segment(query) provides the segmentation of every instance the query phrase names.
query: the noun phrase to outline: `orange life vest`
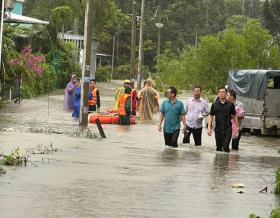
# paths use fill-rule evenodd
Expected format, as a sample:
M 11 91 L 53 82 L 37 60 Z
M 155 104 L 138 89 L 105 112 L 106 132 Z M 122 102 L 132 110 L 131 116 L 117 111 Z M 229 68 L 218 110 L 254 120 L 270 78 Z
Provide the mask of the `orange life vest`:
M 89 100 L 88 104 L 90 105 L 88 106 L 92 106 L 97 104 L 97 88 L 94 88 L 91 93 L 92 93 L 92 100 Z
M 127 115 L 125 106 L 126 104 L 127 99 L 131 97 L 131 95 L 129 94 L 122 94 L 120 98 L 119 105 L 118 114 L 121 116 L 125 116 Z

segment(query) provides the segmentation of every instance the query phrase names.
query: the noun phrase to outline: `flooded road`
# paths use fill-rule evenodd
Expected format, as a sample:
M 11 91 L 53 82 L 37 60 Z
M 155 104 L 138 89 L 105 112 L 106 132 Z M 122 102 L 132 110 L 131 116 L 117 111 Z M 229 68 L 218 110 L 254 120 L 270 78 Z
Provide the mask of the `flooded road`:
M 138 124 L 131 126 L 103 125 L 107 139 L 90 139 L 74 137 L 63 134 L 42 134 L 29 132 L 29 128 L 50 128 L 57 129 L 63 132 L 77 128 L 78 123 L 71 118 L 71 114 L 62 112 L 62 96 L 60 91 L 49 96 L 45 96 L 23 101 L 21 105 L 10 103 L 5 109 L 0 112 L 0 129 L 7 131 L 0 131 L 0 149 L 7 154 L 18 146 L 24 154 L 26 148 L 33 147 L 39 144 L 47 145 L 51 143 L 62 151 L 51 154 L 32 155 L 30 158 L 37 166 L 29 163 L 27 167 L 7 168 L 7 174 L 0 176 L 0 202 L 1 218 L 12 217 L 196 217 L 214 218 L 221 217 L 237 218 L 248 217 L 250 213 L 255 213 L 263 217 L 268 217 L 271 211 L 280 201 L 274 194 L 270 193 L 273 189 L 274 175 L 275 168 L 280 167 L 280 155 L 277 151 L 280 144 L 280 138 L 249 136 L 242 136 L 240 150 L 229 154 L 215 152 L 214 136 L 208 137 L 205 129 L 203 133 L 203 144 L 200 148 L 190 145 L 180 144 L 178 149 L 171 149 L 165 148 L 162 133 L 157 132 L 157 124 Z M 102 108 L 112 108 L 113 90 L 117 87 L 116 82 L 112 84 L 99 84 L 101 93 Z M 231 187 L 236 183 L 245 183 L 245 188 L 236 190 Z M 269 193 L 258 193 L 267 185 Z M 91 124 L 91 130 L 97 132 L 97 128 Z M 184 101 L 187 96 L 179 96 Z M 178 140 L 182 142 L 182 134 Z M 238 193 L 240 190 L 245 193 Z

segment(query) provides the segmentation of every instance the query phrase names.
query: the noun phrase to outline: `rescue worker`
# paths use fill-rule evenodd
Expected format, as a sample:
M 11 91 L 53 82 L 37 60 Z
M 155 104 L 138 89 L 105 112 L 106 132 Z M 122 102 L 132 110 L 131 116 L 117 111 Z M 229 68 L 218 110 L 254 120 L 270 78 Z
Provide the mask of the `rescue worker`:
M 126 87 L 125 89 L 125 93 L 120 96 L 120 99 L 118 109 L 118 113 L 120 120 L 120 124 L 123 125 L 130 125 L 131 106 L 131 93 L 132 89 L 130 87 Z
M 127 87 L 131 87 L 130 82 L 131 84 L 130 80 L 126 79 L 128 80 L 124 80 L 124 83 L 122 87 L 118 88 L 115 94 L 115 101 L 113 111 L 118 112 L 118 108 L 121 95 L 125 93 L 125 88 Z
M 89 92 L 90 92 L 92 96 L 92 100 L 89 100 L 88 104 L 89 106 L 89 113 L 93 112 L 95 111 L 100 112 L 100 93 L 96 86 L 96 81 L 95 79 L 91 79 L 90 81 L 89 88 Z

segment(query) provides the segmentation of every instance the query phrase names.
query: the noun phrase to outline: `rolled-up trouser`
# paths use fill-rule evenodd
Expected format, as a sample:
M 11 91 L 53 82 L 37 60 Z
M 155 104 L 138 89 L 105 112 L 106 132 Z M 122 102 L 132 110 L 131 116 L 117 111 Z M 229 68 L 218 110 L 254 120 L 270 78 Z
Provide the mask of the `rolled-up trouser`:
M 164 132 L 165 145 L 176 147 L 178 147 L 177 141 L 178 141 L 179 134 L 180 130 L 177 130 L 172 133 L 166 133 Z
M 221 151 L 230 152 L 229 145 L 231 140 L 232 132 L 231 127 L 229 127 L 229 128 L 217 131 L 215 131 L 216 147 L 217 147 L 216 149 L 217 151 Z

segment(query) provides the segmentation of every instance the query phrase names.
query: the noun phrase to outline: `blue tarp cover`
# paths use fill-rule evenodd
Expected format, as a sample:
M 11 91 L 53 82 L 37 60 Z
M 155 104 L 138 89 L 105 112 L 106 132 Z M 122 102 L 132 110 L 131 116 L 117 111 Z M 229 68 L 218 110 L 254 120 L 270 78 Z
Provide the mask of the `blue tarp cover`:
M 280 76 L 280 70 L 231 70 L 229 71 L 228 82 L 228 88 L 233 90 L 236 91 L 237 95 L 245 97 L 252 98 L 259 100 L 263 100 L 264 98 L 265 90 L 267 86 L 267 79 L 271 77 L 273 77 Z

